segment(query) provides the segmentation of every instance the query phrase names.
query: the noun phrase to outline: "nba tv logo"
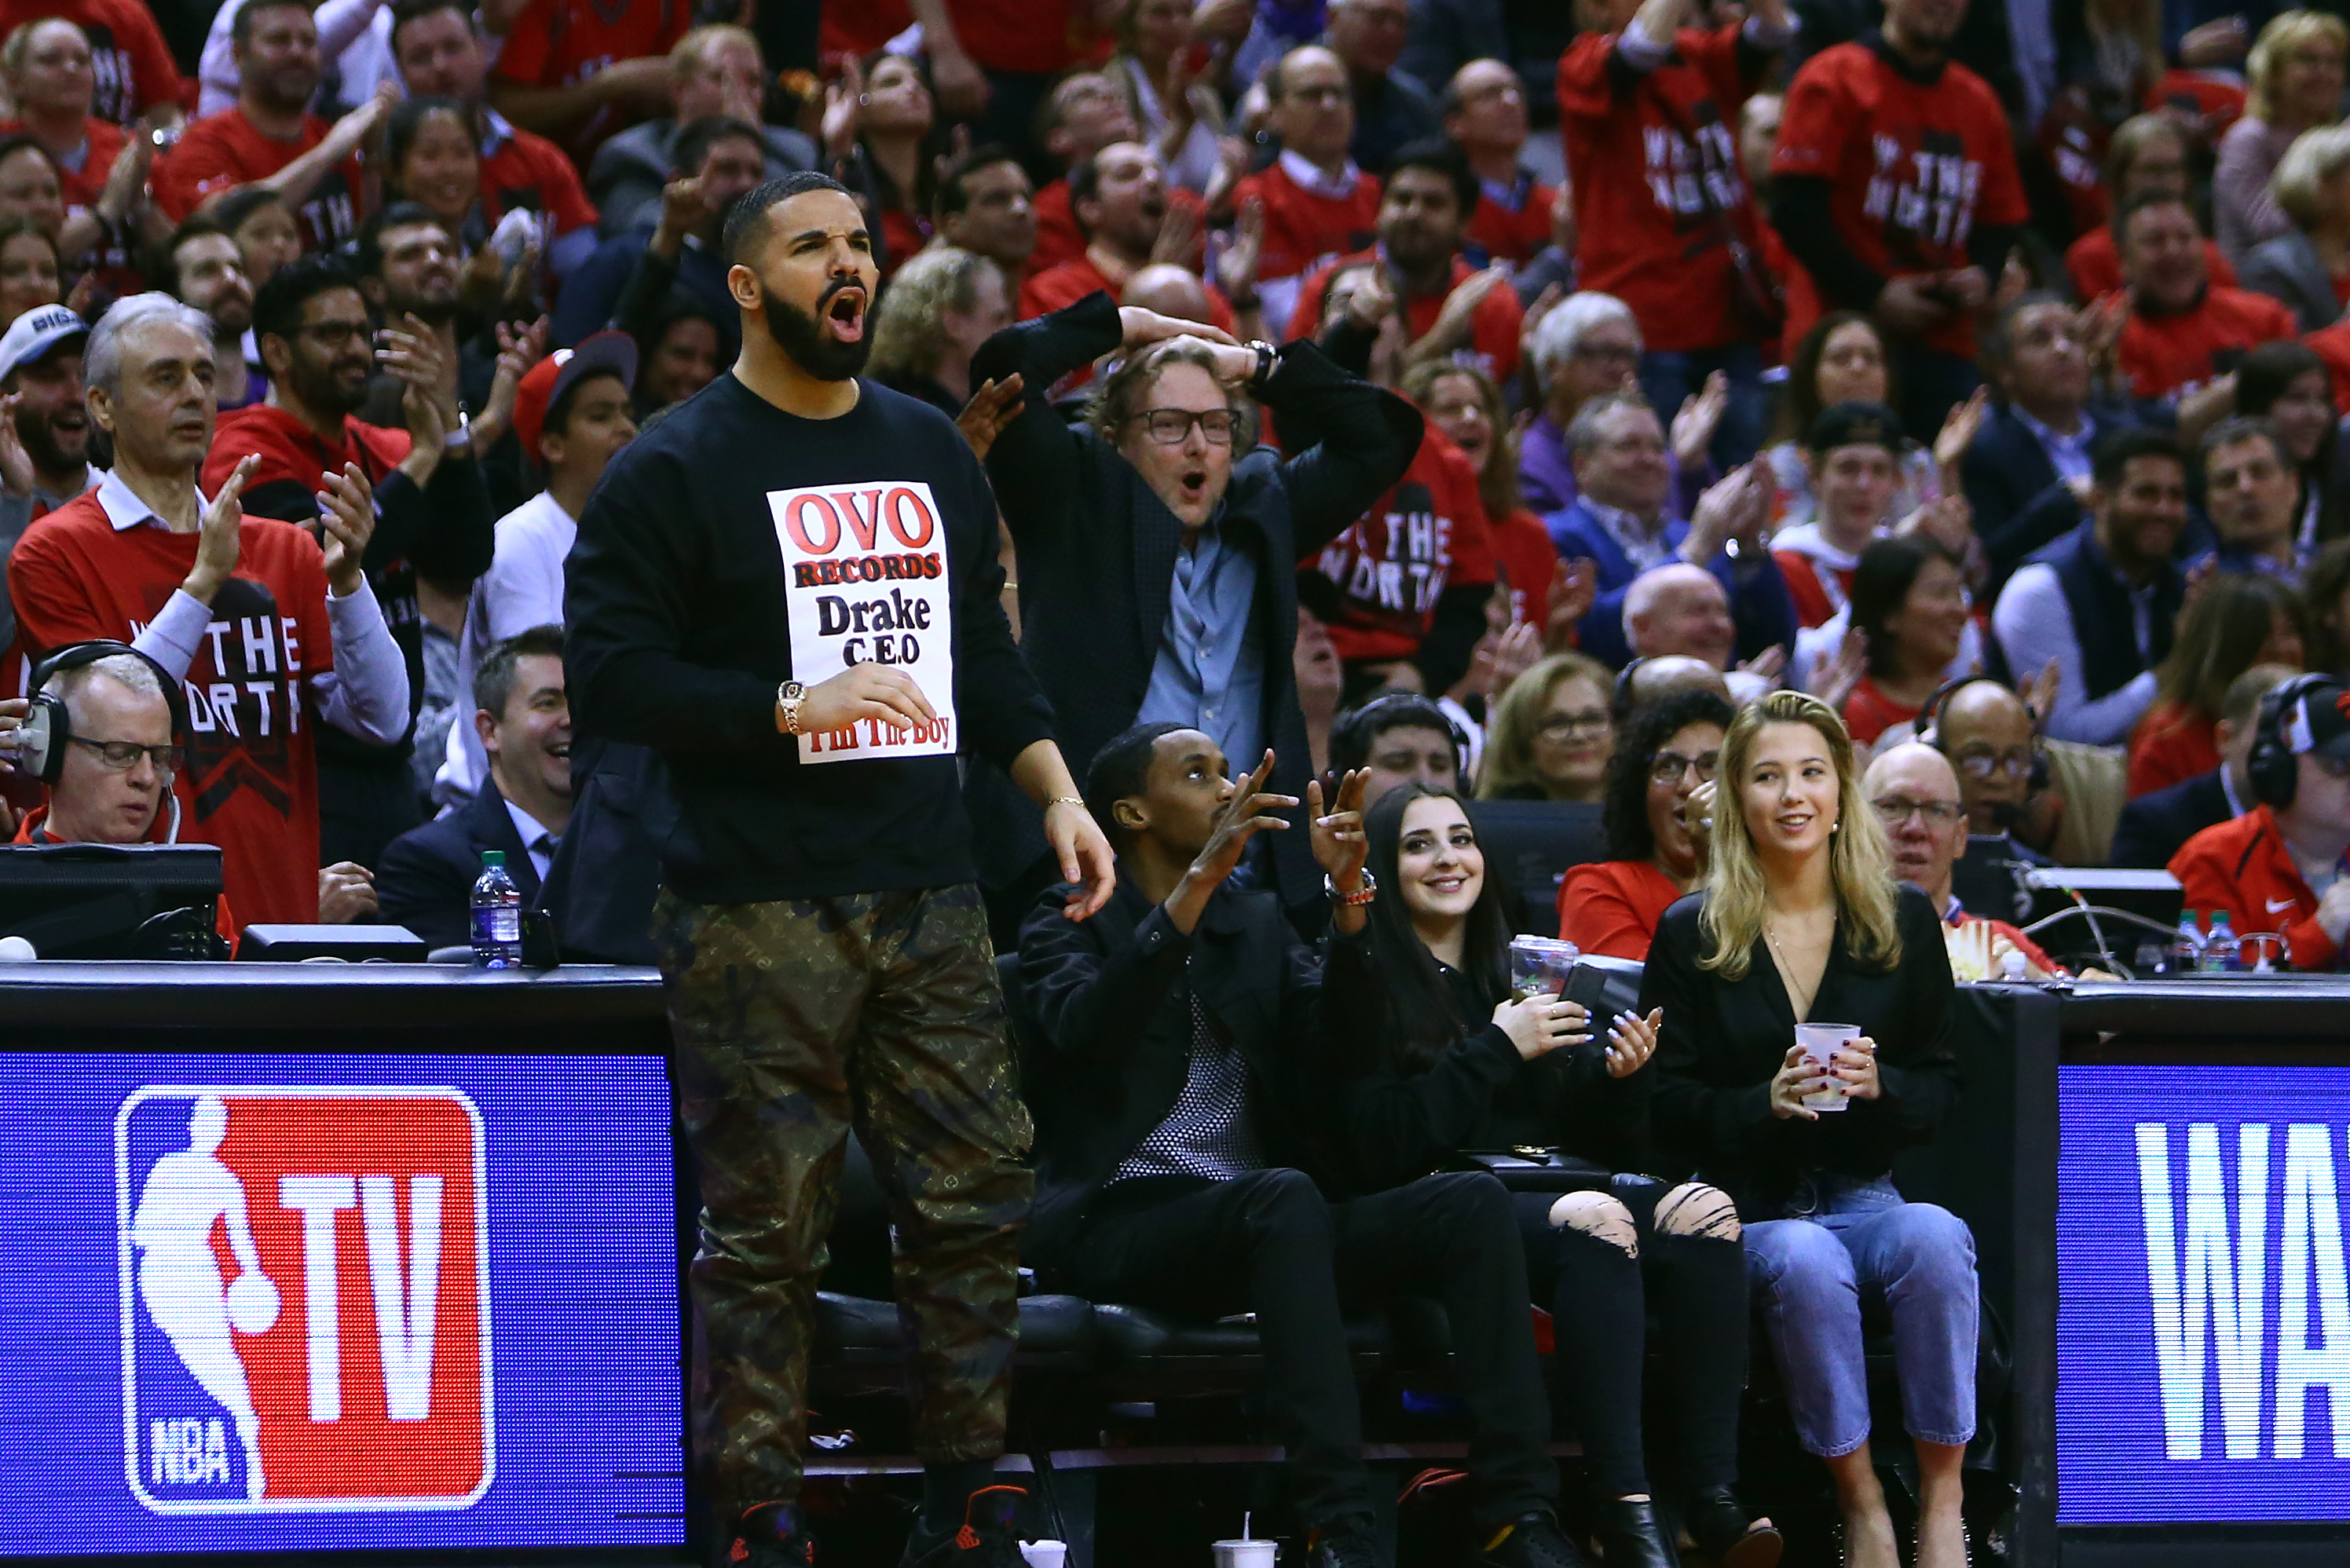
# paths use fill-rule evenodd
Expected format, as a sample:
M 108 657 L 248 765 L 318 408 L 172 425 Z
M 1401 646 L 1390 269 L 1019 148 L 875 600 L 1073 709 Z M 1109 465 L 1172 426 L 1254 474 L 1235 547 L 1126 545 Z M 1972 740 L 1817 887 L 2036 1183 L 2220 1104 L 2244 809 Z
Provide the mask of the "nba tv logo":
M 160 1513 L 460 1509 L 481 1499 L 494 1480 L 494 1442 L 483 1130 L 477 1108 L 455 1089 L 148 1086 L 127 1098 L 116 1122 L 126 1479 L 140 1503 Z

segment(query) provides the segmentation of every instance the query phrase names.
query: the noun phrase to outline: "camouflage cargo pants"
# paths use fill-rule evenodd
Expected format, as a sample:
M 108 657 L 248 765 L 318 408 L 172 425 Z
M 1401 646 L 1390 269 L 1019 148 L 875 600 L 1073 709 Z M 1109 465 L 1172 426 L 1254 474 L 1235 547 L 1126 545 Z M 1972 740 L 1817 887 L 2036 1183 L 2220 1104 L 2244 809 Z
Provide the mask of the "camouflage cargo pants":
M 1016 1324 L 1016 1256 L 1034 1183 L 1020 1160 L 1032 1139 L 1029 1115 L 1018 1097 L 985 912 L 974 886 L 801 901 L 704 907 L 661 893 L 654 922 L 673 1034 L 673 1074 L 683 1131 L 699 1168 L 702 1210 L 690 1285 L 698 1341 L 691 1421 L 696 1465 L 717 1520 L 798 1495 L 816 1294 L 851 1127 L 872 1158 L 896 1227 L 892 1265 L 899 1314 L 910 1345 L 917 1450 L 930 1462 L 990 1458 L 1002 1451 Z

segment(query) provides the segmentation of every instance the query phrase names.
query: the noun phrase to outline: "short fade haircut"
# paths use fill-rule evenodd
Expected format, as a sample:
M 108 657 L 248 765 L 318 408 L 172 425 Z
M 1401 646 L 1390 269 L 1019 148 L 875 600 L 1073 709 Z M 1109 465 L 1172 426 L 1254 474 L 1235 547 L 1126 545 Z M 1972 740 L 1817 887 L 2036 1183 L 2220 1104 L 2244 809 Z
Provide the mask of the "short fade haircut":
M 242 49 L 249 46 L 255 18 L 262 14 L 281 9 L 300 9 L 307 16 L 314 10 L 310 0 L 246 0 L 236 11 L 232 21 L 232 41 L 234 47 Z
M 363 223 L 353 244 L 351 255 L 352 271 L 359 277 L 380 277 L 384 264 L 383 235 L 393 229 L 428 225 L 441 229 L 441 221 L 420 202 L 399 199 L 380 209 Z
M 2296 465 L 2286 450 L 2282 435 L 2274 422 L 2267 417 L 2236 415 L 2219 421 L 2203 434 L 2199 446 L 2199 453 L 2207 467 L 2213 454 L 2220 449 L 2257 439 L 2267 442 L 2280 465 L 2288 471 L 2295 470 Z
M 399 52 L 400 33 L 407 26 L 443 11 L 453 12 L 460 16 L 478 40 L 482 36 L 473 8 L 461 0 L 399 0 L 392 7 L 389 43 L 396 60 Z
M 765 239 L 769 224 L 768 213 L 774 206 L 804 193 L 819 191 L 836 192 L 855 200 L 854 192 L 828 175 L 811 171 L 796 171 L 763 183 L 743 195 L 729 213 L 723 227 L 721 252 L 726 265 L 749 265 L 749 254 Z
M 513 691 L 518 661 L 525 657 L 544 656 L 563 659 L 565 630 L 559 624 L 541 624 L 496 643 L 485 653 L 473 679 L 473 696 L 477 710 L 487 711 L 502 722 Z
M 766 154 L 766 144 L 761 129 L 748 121 L 730 116 L 717 115 L 702 117 L 688 122 L 677 131 L 671 151 L 671 173 L 681 176 L 697 175 L 712 147 L 724 140 L 735 138 L 746 139 L 759 148 L 763 160 Z
M 969 210 L 968 177 L 981 169 L 1008 164 L 1022 168 L 1019 157 L 1009 146 L 998 141 L 978 145 L 952 161 L 941 175 L 933 202 L 934 215 L 940 218 L 964 213 Z
M 253 327 L 256 343 L 265 336 L 276 336 L 290 342 L 300 328 L 303 305 L 319 295 L 340 288 L 359 292 L 359 278 L 338 256 L 313 254 L 299 257 L 279 269 L 256 291 Z
M 209 346 L 213 340 L 213 324 L 204 313 L 163 292 L 147 292 L 119 300 L 93 327 L 85 351 L 84 369 L 85 386 L 104 388 L 110 395 L 120 394 L 123 337 L 132 328 L 154 320 L 186 327 Z
M 1117 825 L 1113 809 L 1117 802 L 1139 795 L 1147 791 L 1149 768 L 1159 739 L 1193 727 L 1175 722 L 1150 722 L 1136 724 L 1105 742 L 1088 766 L 1084 793 L 1087 809 L 1115 846 L 1123 845 L 1128 837 Z
M 2116 432 L 2097 444 L 2093 454 L 2092 477 L 2096 485 L 2110 490 L 2120 483 L 2129 462 L 2148 457 L 2164 459 L 2186 470 L 2188 461 L 2174 433 L 2168 431 L 2136 426 Z
M 1440 138 L 1425 138 L 1409 142 L 1397 151 L 1384 178 L 1386 187 L 1391 189 L 1395 177 L 1410 168 L 1436 174 L 1449 182 L 1455 197 L 1458 219 L 1464 226 L 1473 213 L 1481 195 L 1481 182 L 1463 151 L 1453 143 Z
M 1607 417 L 1620 410 L 1630 410 L 1655 415 L 1654 408 L 1639 394 L 1627 391 L 1618 391 L 1586 400 L 1578 409 L 1566 431 L 1568 449 L 1571 456 L 1579 456 L 1596 447 L 1600 440 L 1600 426 Z

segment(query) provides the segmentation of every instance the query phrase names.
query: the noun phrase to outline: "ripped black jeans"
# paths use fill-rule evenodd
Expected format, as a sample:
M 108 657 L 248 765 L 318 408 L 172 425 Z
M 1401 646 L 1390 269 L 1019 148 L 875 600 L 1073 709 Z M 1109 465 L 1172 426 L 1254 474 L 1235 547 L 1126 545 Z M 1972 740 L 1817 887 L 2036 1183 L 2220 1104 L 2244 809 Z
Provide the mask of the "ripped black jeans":
M 1565 1194 L 1512 1193 L 1535 1301 L 1552 1311 L 1560 1375 L 1563 1428 L 1580 1439 L 1597 1498 L 1651 1494 L 1644 1444 L 1643 1397 L 1650 1317 L 1660 1337 L 1661 1410 L 1670 1411 L 1669 1468 L 1679 1484 L 1695 1490 L 1731 1484 L 1737 1477 L 1737 1415 L 1746 1371 L 1750 1326 L 1744 1256 L 1735 1207 L 1719 1190 L 1695 1182 L 1671 1188 L 1644 1176 L 1617 1175 L 1606 1189 Z

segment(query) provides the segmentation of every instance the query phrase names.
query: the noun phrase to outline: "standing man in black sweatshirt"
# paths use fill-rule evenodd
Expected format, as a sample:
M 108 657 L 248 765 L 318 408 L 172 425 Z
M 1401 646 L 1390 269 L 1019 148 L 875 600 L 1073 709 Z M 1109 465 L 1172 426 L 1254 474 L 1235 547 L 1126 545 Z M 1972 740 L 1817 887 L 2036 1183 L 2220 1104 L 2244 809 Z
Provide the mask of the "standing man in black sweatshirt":
M 586 510 L 567 567 L 567 664 L 582 729 L 652 748 L 669 766 L 678 809 L 666 832 L 655 927 L 669 996 L 681 1118 L 702 1178 L 701 1244 L 690 1276 L 701 1339 L 692 1424 L 696 1460 L 717 1515 L 719 1560 L 738 1568 L 803 1568 L 811 1551 L 796 1511 L 816 1285 L 852 1123 L 891 1199 L 900 1306 L 913 1325 L 917 1447 L 926 1464 L 926 1500 L 903 1562 L 920 1568 L 993 1568 L 1020 1562 L 1008 1513 L 1019 1492 L 990 1485 L 1003 1441 L 1014 1336 L 1017 1249 L 1031 1199 L 1029 1116 L 1018 1097 L 957 774 L 964 737 L 1042 806 L 1046 836 L 1071 884 L 1067 918 L 1091 916 L 1112 890 L 1111 856 L 1050 735 L 1050 715 L 1001 611 L 994 498 L 954 423 L 927 406 L 860 379 L 878 273 L 858 205 L 836 181 L 799 172 L 753 190 L 727 220 L 723 246 L 744 346 L 734 368 L 615 459 Z

